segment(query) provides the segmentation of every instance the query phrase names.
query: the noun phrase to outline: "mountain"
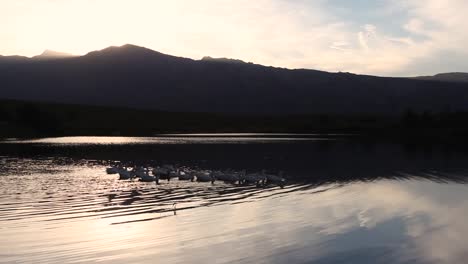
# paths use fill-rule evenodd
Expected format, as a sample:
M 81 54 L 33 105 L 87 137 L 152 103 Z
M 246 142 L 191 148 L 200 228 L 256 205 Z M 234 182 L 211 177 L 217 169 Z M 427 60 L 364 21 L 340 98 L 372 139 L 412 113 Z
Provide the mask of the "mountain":
M 468 83 L 447 82 L 401 78 L 389 78 L 343 73 L 332 73 L 314 70 L 275 68 L 228 59 L 208 59 L 196 60 L 172 56 L 134 45 L 125 45 L 120 47 L 111 47 L 81 56 L 58 60 L 40 60 L 34 59 L 12 60 L 0 60 L 0 98 L 35 101 L 113 106 L 181 112 L 243 113 L 247 114 L 296 114 L 319 113 L 328 114 L 335 113 L 344 114 L 361 113 L 380 114 L 400 114 L 410 109 L 417 111 L 436 111 L 459 110 L 468 111 Z
M 24 61 L 29 59 L 28 57 L 13 55 L 15 56 L 4 56 L 0 55 L 0 63 L 3 62 L 11 62 Z
M 213 58 L 209 56 L 206 56 L 202 58 L 202 61 L 218 62 L 229 63 L 247 63 L 243 61 L 242 60 L 226 58 Z
M 460 72 L 454 72 L 452 73 L 443 73 L 437 74 L 433 76 L 425 76 L 415 77 L 415 79 L 426 80 L 440 81 L 449 82 L 468 82 L 468 73 Z
M 32 57 L 32 59 L 37 60 L 48 60 L 59 59 L 75 57 L 74 55 L 66 53 L 49 50 L 45 50 L 42 54 Z

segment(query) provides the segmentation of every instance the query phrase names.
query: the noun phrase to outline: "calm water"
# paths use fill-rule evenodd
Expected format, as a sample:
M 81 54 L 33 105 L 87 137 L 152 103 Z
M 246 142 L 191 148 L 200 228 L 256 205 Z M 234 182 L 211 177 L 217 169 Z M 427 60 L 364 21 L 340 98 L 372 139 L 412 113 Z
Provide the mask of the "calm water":
M 168 135 L 151 138 L 108 138 L 90 137 L 56 138 L 21 141 L 10 139 L 0 143 L 0 263 L 291 263 L 464 263 L 468 256 L 468 185 L 468 156 L 462 153 L 436 149 L 421 149 L 389 144 L 366 144 L 315 135 L 272 135 L 232 134 L 227 136 L 199 135 Z M 252 172 L 267 168 L 272 174 L 284 169 L 288 183 L 285 188 L 273 187 L 240 186 L 222 183 L 163 182 L 159 185 L 134 181 L 118 181 L 118 176 L 105 174 L 105 169 L 111 161 L 123 161 L 141 165 L 174 164 L 203 169 L 246 169 Z

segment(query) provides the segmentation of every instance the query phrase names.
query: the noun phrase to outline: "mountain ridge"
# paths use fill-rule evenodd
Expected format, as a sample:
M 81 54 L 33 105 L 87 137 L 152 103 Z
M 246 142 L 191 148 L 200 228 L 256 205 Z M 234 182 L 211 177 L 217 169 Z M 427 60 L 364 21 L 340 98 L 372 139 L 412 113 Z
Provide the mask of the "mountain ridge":
M 468 73 L 462 72 L 449 72 L 447 73 L 440 73 L 435 75 L 429 76 L 422 76 L 414 77 L 415 79 L 426 80 L 438 81 L 455 82 L 468 82 Z
M 59 59 L 77 57 L 75 55 L 67 53 L 54 51 L 52 50 L 46 49 L 42 54 L 35 56 L 31 57 L 32 60 L 44 60 Z
M 81 56 L 58 60 L 0 60 L 0 84 L 3 88 L 0 94 L 0 98 L 9 99 L 115 106 L 181 112 L 272 114 L 335 113 L 349 114 L 356 113 L 376 113 L 399 114 L 408 110 L 423 111 L 468 111 L 468 87 L 467 83 L 445 82 L 404 78 L 382 77 L 344 73 L 334 73 L 305 69 L 290 69 L 267 66 L 228 59 L 206 59 L 196 60 L 169 55 L 134 45 L 127 44 L 119 47 L 110 47 Z
M 305 68 L 289 68 L 257 64 L 253 62 L 247 62 L 240 59 L 221 57 L 204 56 L 199 60 L 183 57 L 171 55 L 156 51 L 145 47 L 132 44 L 125 44 L 120 46 L 110 46 L 99 50 L 91 51 L 83 55 L 73 55 L 73 54 L 46 49 L 39 55 L 29 57 L 18 55 L 0 55 L 0 59 L 32 59 L 44 57 L 71 58 L 78 58 L 98 56 L 135 55 L 154 55 L 163 56 L 194 61 L 203 61 L 239 64 L 250 64 L 279 69 L 314 71 L 335 74 L 346 74 L 364 76 L 368 76 L 386 78 L 404 78 L 424 80 L 453 81 L 448 77 L 463 78 L 463 82 L 468 82 L 468 72 L 448 72 L 438 73 L 434 75 L 429 75 L 409 77 L 404 77 L 394 76 L 388 77 L 364 74 L 360 74 L 347 72 L 329 72 L 320 70 Z

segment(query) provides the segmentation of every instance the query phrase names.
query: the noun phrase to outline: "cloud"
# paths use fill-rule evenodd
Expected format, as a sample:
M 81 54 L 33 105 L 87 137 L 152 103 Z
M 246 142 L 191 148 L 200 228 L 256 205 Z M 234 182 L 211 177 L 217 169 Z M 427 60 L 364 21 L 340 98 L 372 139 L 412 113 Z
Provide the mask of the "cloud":
M 348 42 L 344 41 L 334 41 L 330 46 L 331 49 L 334 49 L 340 51 L 346 52 L 350 51 L 350 44 Z
M 363 27 L 364 31 L 360 31 L 358 34 L 358 38 L 360 45 L 365 51 L 369 51 L 369 39 L 376 36 L 376 26 L 369 24 L 367 24 Z
M 331 6 L 328 0 L 300 0 L 296 1 L 278 0 L 239 1 L 223 0 L 175 0 L 171 1 L 153 0 L 76 0 L 62 1 L 40 0 L 22 0 L 14 1 L 0 0 L 0 54 L 23 54 L 32 56 L 47 48 L 79 54 L 113 45 L 129 43 L 145 46 L 166 53 L 198 59 L 206 55 L 217 57 L 229 57 L 269 65 L 293 68 L 312 68 L 331 71 L 347 71 L 359 73 L 383 75 L 394 75 L 433 74 L 420 62 L 432 58 L 437 62 L 437 54 L 450 51 L 461 55 L 455 68 L 447 67 L 446 70 L 468 70 L 468 50 L 464 48 L 468 42 L 467 24 L 464 11 L 468 9 L 468 2 L 463 0 L 430 0 L 426 1 L 412 0 L 383 0 L 375 7 L 360 6 L 356 3 L 356 9 L 361 8 L 360 16 L 353 14 L 353 9 L 341 9 Z M 362 14 L 372 14 L 363 21 Z
M 441 60 L 445 60 L 444 54 L 458 54 L 458 61 L 446 66 L 443 71 L 468 71 L 468 51 L 465 47 L 468 42 L 468 33 L 465 29 L 468 25 L 465 14 L 468 9 L 468 2 L 461 0 L 454 0 L 450 1 L 438 0 L 419 1 L 415 0 L 401 0 L 399 1 L 391 1 L 391 5 L 396 5 L 403 9 L 407 12 L 409 19 L 402 27 L 410 33 L 416 35 L 411 41 L 413 46 L 419 47 L 422 51 L 416 56 L 410 56 L 411 60 L 408 65 L 408 69 L 399 69 L 409 71 L 421 68 L 423 72 L 430 73 L 438 72 L 435 70 L 431 71 L 426 69 L 428 64 L 437 64 Z M 418 35 L 423 36 L 422 40 L 417 38 Z
M 412 33 L 419 34 L 426 34 L 426 32 L 424 29 L 424 25 L 422 21 L 418 19 L 414 18 L 410 20 L 409 20 L 407 24 L 404 25 L 404 28 L 408 31 Z

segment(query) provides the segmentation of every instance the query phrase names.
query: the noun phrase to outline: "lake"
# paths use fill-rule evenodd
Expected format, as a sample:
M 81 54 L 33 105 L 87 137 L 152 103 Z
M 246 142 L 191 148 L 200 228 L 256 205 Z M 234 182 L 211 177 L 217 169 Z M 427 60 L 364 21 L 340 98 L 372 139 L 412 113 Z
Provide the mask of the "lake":
M 286 263 L 463 263 L 468 257 L 468 185 L 468 157 L 467 153 L 436 147 L 419 148 L 400 144 L 359 142 L 340 135 L 241 134 L 207 135 L 171 134 L 144 138 L 114 137 L 73 137 L 26 140 L 8 139 L 0 142 L 0 263 Z M 116 161 L 145 166 L 168 164 L 206 170 L 246 170 L 253 173 L 266 169 L 270 174 L 284 171 L 287 182 L 285 187 L 230 184 L 218 181 L 210 183 L 170 180 L 159 184 L 117 179 L 119 175 L 107 175 L 105 169 Z

